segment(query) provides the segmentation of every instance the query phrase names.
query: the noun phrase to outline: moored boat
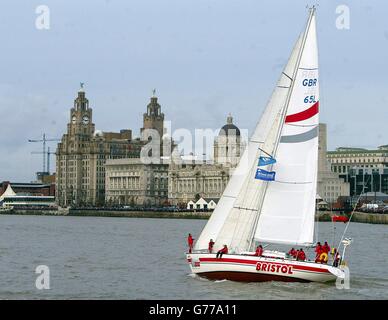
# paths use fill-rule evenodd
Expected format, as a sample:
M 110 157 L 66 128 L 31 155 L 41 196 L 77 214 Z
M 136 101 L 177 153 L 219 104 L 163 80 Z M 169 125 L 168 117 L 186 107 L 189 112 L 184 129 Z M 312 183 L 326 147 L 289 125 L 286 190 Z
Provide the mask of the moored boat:
M 349 218 L 347 216 L 341 215 L 333 215 L 332 217 L 332 221 L 335 222 L 343 222 L 345 223 L 349 221 Z

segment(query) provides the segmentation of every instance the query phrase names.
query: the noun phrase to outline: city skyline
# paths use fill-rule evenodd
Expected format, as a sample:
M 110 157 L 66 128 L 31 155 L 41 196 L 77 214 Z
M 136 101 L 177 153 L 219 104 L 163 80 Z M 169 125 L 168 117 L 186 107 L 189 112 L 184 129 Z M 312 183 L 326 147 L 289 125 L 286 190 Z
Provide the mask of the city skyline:
M 114 1 L 97 1 L 84 4 L 45 2 L 50 9 L 50 30 L 37 30 L 34 25 L 36 4 L 32 3 L 22 6 L 8 1 L 1 16 L 4 23 L 13 26 L 8 34 L 3 31 L 5 49 L 0 87 L 0 110 L 3 115 L 1 125 L 0 151 L 5 155 L 0 161 L 0 180 L 23 181 L 33 180 L 35 172 L 41 170 L 41 155 L 31 155 L 31 151 L 41 151 L 41 145 L 28 143 L 27 139 L 39 139 L 44 132 L 50 138 L 60 138 L 65 131 L 71 105 L 81 82 L 85 82 L 85 90 L 94 111 L 94 121 L 98 130 L 107 131 L 132 130 L 135 137 L 140 135 L 141 118 L 154 87 L 167 119 L 172 122 L 173 129 L 221 128 L 229 112 L 240 129 L 253 129 L 269 97 L 297 34 L 293 29 L 302 30 L 305 13 L 305 3 L 298 1 L 290 4 L 282 0 L 276 3 L 245 1 L 239 3 L 221 2 L 167 1 L 172 7 L 153 1 L 126 3 Z M 320 55 L 321 91 L 321 122 L 328 123 L 328 150 L 343 146 L 374 148 L 387 143 L 386 121 L 388 96 L 384 90 L 384 72 L 387 68 L 388 31 L 384 23 L 383 4 L 373 1 L 364 6 L 359 2 L 349 5 L 351 21 L 349 30 L 336 30 L 336 7 L 342 3 L 333 1 L 318 7 L 318 31 Z M 297 28 L 287 28 L 288 23 L 297 23 Z M 371 121 L 364 119 L 367 112 L 371 114 Z M 50 144 L 52 152 L 57 144 Z

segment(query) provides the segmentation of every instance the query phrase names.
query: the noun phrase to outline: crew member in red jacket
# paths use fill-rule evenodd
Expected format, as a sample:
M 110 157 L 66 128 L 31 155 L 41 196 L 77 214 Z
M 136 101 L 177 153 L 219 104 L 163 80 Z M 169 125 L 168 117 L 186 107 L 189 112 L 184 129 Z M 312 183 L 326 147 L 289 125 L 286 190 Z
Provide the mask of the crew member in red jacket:
M 315 261 L 317 264 L 320 260 L 320 256 L 323 251 L 323 249 L 320 242 L 318 242 L 316 247 L 315 249 L 316 257 Z
M 228 254 L 228 249 L 227 245 L 223 245 L 225 246 L 217 252 L 216 258 L 222 258 L 223 253 L 224 254 Z
M 296 258 L 297 254 L 297 249 L 296 251 L 293 247 L 288 253 L 288 255 L 292 256 L 292 257 Z
M 330 246 L 328 244 L 326 240 L 324 244 L 322 247 L 322 251 L 328 254 L 329 254 L 330 250 Z
M 191 253 L 192 252 L 194 240 L 190 232 L 187 239 L 189 248 L 189 253 Z
M 260 246 L 257 246 L 254 256 L 262 256 L 263 252 L 263 248 L 262 245 L 258 245 Z
M 299 261 L 304 261 L 306 260 L 306 256 L 305 253 L 302 248 L 298 251 L 298 254 L 296 259 Z
M 211 240 L 210 238 L 210 241 L 208 245 L 208 249 L 209 253 L 212 253 L 213 251 L 213 247 L 215 243 L 212 238 Z

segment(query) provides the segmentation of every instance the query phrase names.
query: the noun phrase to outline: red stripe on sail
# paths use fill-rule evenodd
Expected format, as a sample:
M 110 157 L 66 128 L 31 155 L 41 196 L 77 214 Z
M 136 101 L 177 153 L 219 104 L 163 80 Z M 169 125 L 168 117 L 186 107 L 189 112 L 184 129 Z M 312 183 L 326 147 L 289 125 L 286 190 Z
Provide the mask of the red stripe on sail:
M 287 123 L 292 122 L 296 122 L 305 120 L 310 118 L 317 114 L 319 111 L 319 101 L 318 101 L 309 108 L 301 112 L 293 114 L 286 116 L 285 122 Z

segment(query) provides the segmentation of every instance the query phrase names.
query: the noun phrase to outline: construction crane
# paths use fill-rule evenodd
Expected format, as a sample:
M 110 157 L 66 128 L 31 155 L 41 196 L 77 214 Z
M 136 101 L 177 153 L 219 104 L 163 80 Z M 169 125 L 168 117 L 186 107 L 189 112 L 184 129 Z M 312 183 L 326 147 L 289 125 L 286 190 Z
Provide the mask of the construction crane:
M 50 152 L 50 147 L 48 147 L 47 150 L 46 155 L 47 153 L 47 173 L 50 174 L 50 155 L 55 154 L 55 152 Z M 43 152 L 41 151 L 39 152 L 31 152 L 31 154 L 43 154 Z M 42 169 L 45 170 L 45 168 Z M 45 172 L 44 170 L 43 172 Z
M 47 172 L 46 169 L 46 153 L 49 159 L 49 154 L 47 154 L 46 149 L 46 142 L 53 141 L 60 141 L 60 139 L 47 139 L 45 133 L 43 133 L 43 135 L 42 139 L 35 140 L 31 139 L 28 140 L 28 142 L 42 142 L 43 144 L 43 151 L 41 152 L 35 152 L 43 155 L 43 171 L 41 172 Z M 48 158 L 47 168 L 48 171 L 49 169 L 49 160 Z

